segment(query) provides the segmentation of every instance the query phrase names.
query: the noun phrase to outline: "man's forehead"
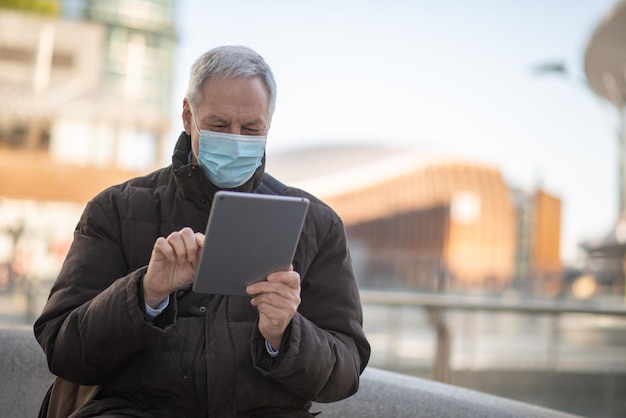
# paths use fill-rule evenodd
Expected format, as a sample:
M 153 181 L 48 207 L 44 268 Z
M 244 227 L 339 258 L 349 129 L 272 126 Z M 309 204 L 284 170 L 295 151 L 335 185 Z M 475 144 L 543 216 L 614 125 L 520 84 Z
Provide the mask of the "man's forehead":
M 200 91 L 200 95 L 203 99 L 222 98 L 236 98 L 240 99 L 244 98 L 251 101 L 256 101 L 260 100 L 264 102 L 269 101 L 270 95 L 267 87 L 260 77 L 255 76 L 253 77 L 236 77 L 232 78 L 220 77 L 209 78 L 205 80 Z

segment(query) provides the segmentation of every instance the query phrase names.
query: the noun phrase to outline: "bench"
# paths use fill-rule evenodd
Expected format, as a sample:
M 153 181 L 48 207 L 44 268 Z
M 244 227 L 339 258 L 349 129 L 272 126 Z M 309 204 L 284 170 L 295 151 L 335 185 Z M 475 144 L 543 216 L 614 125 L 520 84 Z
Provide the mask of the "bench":
M 314 403 L 311 411 L 323 411 L 319 418 L 372 418 L 376 417 L 411 418 L 481 417 L 486 418 L 563 418 L 575 416 L 556 411 L 455 386 L 369 367 L 363 373 L 360 390 L 357 394 L 345 400 L 328 404 Z M 43 352 L 36 341 L 31 328 L 15 327 L 13 328 L 0 328 L 0 408 L 0 416 L 7 418 L 36 417 L 40 403 L 53 378 L 48 370 Z

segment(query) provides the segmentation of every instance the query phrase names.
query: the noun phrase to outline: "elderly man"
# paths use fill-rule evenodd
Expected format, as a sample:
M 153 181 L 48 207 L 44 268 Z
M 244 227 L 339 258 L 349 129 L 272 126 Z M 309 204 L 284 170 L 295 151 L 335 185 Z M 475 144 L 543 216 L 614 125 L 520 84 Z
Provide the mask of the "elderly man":
M 44 309 L 33 330 L 46 355 L 51 372 L 58 376 L 42 404 L 40 417 L 308 417 L 311 401 L 328 402 L 344 399 L 357 391 L 360 375 L 369 360 L 370 348 L 362 329 L 362 310 L 341 220 L 331 208 L 306 192 L 286 186 L 264 173 L 266 139 L 275 105 L 276 89 L 272 72 L 261 56 L 247 47 L 231 46 L 209 50 L 194 63 L 182 112 L 184 130 L 177 142 L 170 166 L 105 190 L 88 203 L 76 229 L 74 241 Z M 198 294 L 192 288 L 213 197 L 219 189 L 307 197 L 310 205 L 291 269 L 269 275 L 266 280 L 247 287 L 250 297 Z

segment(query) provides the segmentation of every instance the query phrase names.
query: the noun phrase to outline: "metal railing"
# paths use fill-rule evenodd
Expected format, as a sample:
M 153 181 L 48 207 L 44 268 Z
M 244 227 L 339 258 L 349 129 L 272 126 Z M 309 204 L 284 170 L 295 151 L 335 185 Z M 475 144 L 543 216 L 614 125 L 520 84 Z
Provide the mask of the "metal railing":
M 546 315 L 551 318 L 547 351 L 547 364 L 549 368 L 555 368 L 558 362 L 559 348 L 561 341 L 561 316 L 565 314 L 579 314 L 602 315 L 626 318 L 626 307 L 614 304 L 603 304 L 602 301 L 582 302 L 563 300 L 518 299 L 468 296 L 463 295 L 423 293 L 392 291 L 361 290 L 361 299 L 364 306 L 373 305 L 379 305 L 389 307 L 412 307 L 423 308 L 436 337 L 431 377 L 434 380 L 449 383 L 451 379 L 451 368 L 450 363 L 452 334 L 444 313 L 448 311 L 492 311 L 525 314 Z

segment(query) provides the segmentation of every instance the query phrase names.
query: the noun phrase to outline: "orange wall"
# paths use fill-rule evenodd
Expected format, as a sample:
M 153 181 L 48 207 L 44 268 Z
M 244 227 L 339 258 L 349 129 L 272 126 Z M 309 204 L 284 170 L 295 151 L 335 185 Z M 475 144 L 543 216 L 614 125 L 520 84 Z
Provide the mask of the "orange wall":
M 534 275 L 542 276 L 548 274 L 558 272 L 562 266 L 560 256 L 560 239 L 561 229 L 560 225 L 561 209 L 561 201 L 556 197 L 550 195 L 540 190 L 535 193 L 534 216 L 533 230 L 532 253 L 532 265 Z
M 92 198 L 98 193 L 108 187 L 142 174 L 142 173 L 109 168 L 100 168 L 60 164 L 51 160 L 46 153 L 29 151 L 19 151 L 0 148 L 0 197 L 16 199 L 33 200 L 39 201 L 86 202 Z

